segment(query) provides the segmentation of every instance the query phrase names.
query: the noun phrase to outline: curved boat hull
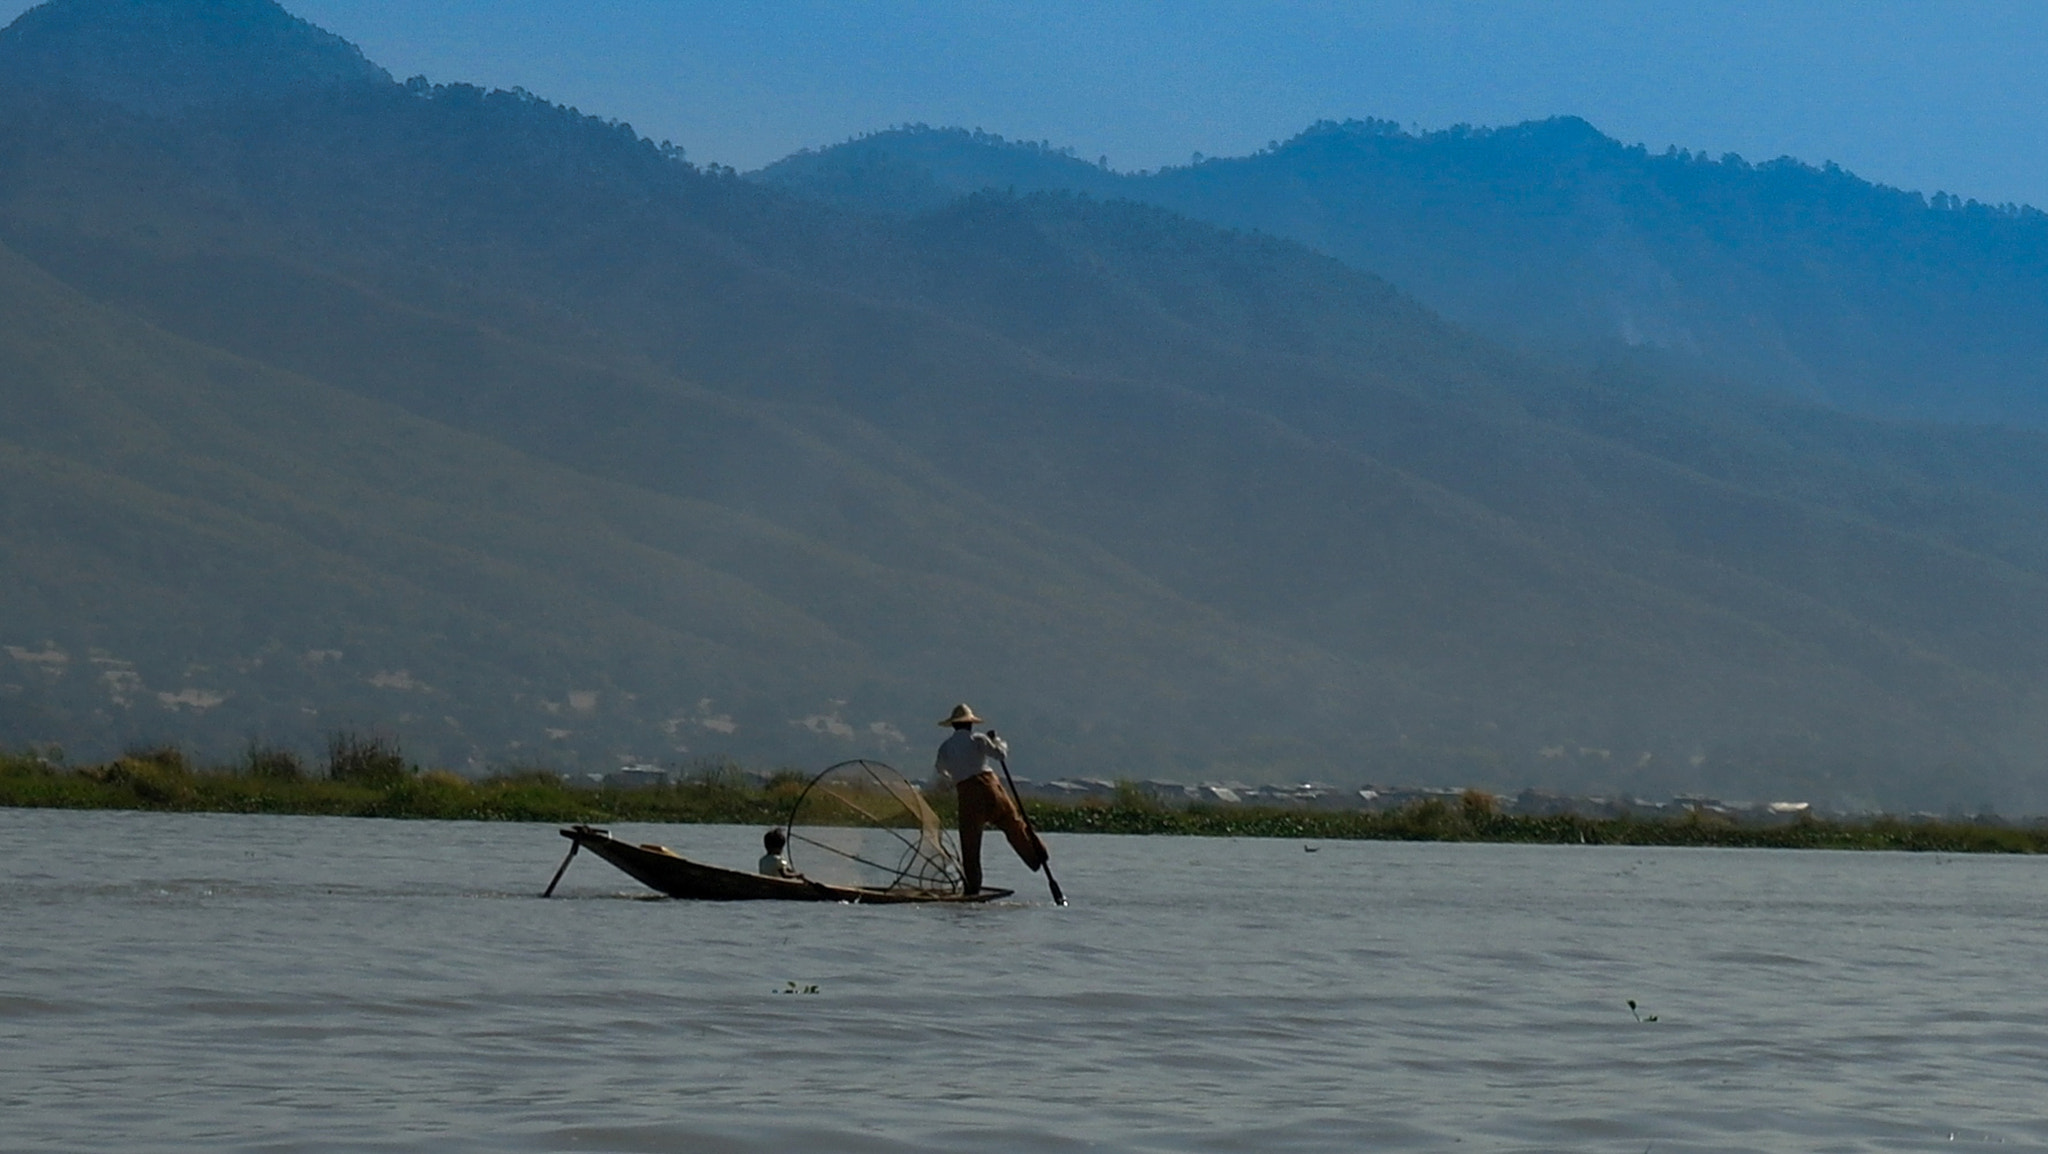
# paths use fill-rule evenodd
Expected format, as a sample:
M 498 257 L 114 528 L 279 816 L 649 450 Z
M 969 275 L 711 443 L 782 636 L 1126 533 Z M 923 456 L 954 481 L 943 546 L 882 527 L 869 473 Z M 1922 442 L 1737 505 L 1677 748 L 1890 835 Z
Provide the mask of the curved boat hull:
M 643 884 L 670 897 L 715 901 L 766 900 L 834 902 L 861 904 L 978 903 L 1011 896 L 1011 889 L 985 889 L 973 895 L 919 890 L 884 890 L 832 885 L 799 878 L 789 879 L 707 865 L 687 859 L 662 846 L 633 844 L 613 837 L 606 831 L 582 824 L 559 830 L 579 848 L 588 850 Z

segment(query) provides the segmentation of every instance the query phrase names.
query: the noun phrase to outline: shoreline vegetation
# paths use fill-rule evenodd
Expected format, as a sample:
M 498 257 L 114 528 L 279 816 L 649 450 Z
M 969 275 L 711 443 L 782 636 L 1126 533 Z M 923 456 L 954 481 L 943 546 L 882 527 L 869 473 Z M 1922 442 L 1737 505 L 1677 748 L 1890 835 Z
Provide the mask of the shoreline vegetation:
M 708 767 L 686 781 L 656 786 L 581 786 L 545 770 L 517 771 L 479 780 L 407 764 L 394 744 L 339 734 L 330 743 L 325 775 L 310 773 L 297 754 L 253 746 L 240 764 L 200 767 L 175 747 L 138 750 L 104 764 L 73 767 L 48 754 L 0 752 L 0 807 L 301 815 L 561 823 L 645 822 L 781 825 L 807 779 L 796 771 L 772 775 L 765 783 L 731 768 Z M 1112 799 L 1071 802 L 1029 801 L 1033 823 L 1044 832 L 1287 838 L 1311 841 L 1376 840 L 2030 854 L 2048 852 L 2048 827 L 1881 815 L 1857 821 L 1802 816 L 1780 822 L 1743 821 L 1698 810 L 1676 817 L 1525 816 L 1500 813 L 1491 794 L 1470 790 L 1455 803 L 1431 799 L 1388 812 L 1201 804 L 1170 807 L 1134 789 L 1121 789 Z M 938 796 L 932 806 L 950 821 L 951 798 Z

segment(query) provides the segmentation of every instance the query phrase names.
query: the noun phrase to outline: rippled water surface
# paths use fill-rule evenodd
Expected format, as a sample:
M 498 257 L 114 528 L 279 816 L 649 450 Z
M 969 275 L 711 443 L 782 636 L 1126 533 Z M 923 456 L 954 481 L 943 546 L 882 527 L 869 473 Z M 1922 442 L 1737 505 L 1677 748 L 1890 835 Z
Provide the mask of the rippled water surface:
M 0 810 L 0 1150 L 875 1151 L 896 1150 L 1905 1150 L 2048 1145 L 2048 862 L 2018 858 L 1353 843 L 1094 837 L 1054 838 L 1055 866 L 1074 905 L 1051 908 L 1038 878 L 992 856 L 991 883 L 1017 886 L 1021 901 L 976 909 L 638 901 L 636 884 L 584 854 L 553 901 L 536 898 L 567 847 L 550 826 Z M 619 834 L 741 867 L 759 853 L 754 829 L 627 826 Z

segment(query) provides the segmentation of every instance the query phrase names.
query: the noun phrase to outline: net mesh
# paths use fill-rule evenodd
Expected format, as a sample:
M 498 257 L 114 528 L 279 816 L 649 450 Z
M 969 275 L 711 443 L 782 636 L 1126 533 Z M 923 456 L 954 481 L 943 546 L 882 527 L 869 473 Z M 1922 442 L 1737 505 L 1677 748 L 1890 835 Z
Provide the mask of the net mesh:
M 965 886 L 953 842 L 917 789 L 887 764 L 861 759 L 843 762 L 826 769 L 810 783 L 792 809 L 787 828 L 789 861 L 808 880 L 877 889 L 957 893 Z

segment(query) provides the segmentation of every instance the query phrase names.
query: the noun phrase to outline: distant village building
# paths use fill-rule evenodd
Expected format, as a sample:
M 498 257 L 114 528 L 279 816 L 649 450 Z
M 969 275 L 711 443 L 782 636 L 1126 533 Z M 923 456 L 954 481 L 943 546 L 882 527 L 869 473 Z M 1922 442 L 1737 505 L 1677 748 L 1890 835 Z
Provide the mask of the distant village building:
M 622 767 L 604 776 L 604 785 L 622 788 L 644 788 L 670 784 L 676 780 L 674 773 L 656 766 L 647 764 L 635 764 Z

